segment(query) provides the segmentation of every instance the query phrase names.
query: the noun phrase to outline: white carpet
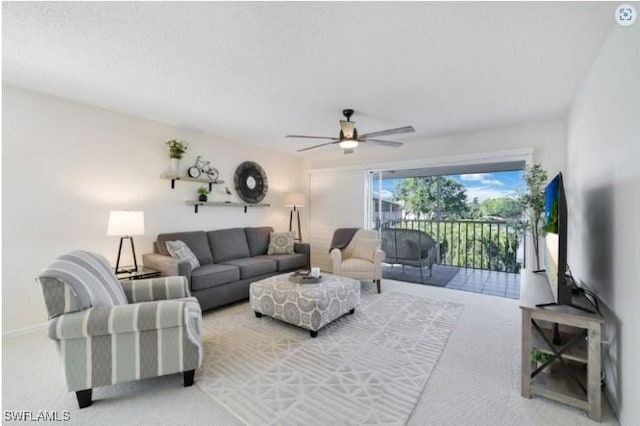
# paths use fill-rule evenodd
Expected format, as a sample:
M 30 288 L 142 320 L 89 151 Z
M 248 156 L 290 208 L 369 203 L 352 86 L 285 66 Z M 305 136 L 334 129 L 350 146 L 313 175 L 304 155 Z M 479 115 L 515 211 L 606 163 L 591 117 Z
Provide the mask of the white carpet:
M 463 304 L 464 308 L 437 364 L 408 423 L 415 426 L 432 425 L 534 425 L 547 426 L 600 425 L 588 419 L 585 412 L 541 397 L 527 399 L 520 397 L 520 313 L 517 300 L 443 288 L 382 280 L 382 292 L 393 291 Z M 17 337 L 3 339 L 2 410 L 69 410 L 72 421 L 64 424 L 93 425 L 241 425 L 240 420 L 196 386 L 183 388 L 181 374 L 96 389 L 94 393 L 94 403 L 90 408 L 78 410 L 75 395 L 65 390 L 61 366 L 54 345 L 42 330 Z M 603 425 L 619 425 L 608 403 L 603 401 Z M 205 313 L 206 322 L 224 314 L 223 309 Z M 371 283 L 362 291 L 373 291 Z M 234 306 L 224 309 L 238 309 Z
M 196 377 L 197 385 L 249 425 L 276 424 L 403 424 L 408 420 L 462 310 L 462 305 L 391 292 L 376 295 L 365 291 L 355 314 L 343 316 L 320 330 L 317 338 L 310 338 L 308 331 L 268 317 L 255 318 L 247 303 L 226 310 L 225 315 L 206 318 L 204 325 L 205 362 Z

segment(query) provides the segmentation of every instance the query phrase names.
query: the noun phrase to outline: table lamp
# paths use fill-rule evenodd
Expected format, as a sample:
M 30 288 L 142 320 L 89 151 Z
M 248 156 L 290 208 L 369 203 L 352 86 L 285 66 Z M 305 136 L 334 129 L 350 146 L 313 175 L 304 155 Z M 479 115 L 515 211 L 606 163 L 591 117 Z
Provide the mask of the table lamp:
M 121 236 L 120 241 L 115 270 L 116 274 L 134 272 L 138 269 L 134 245 L 132 235 L 144 235 L 144 215 L 142 211 L 110 211 L 108 220 L 107 235 L 112 236 Z M 129 239 L 131 247 L 134 265 L 134 269 L 120 269 L 120 262 L 123 243 L 123 239 Z
M 293 208 L 290 213 L 289 231 L 292 231 L 292 224 L 293 220 L 294 212 L 297 212 L 297 217 L 298 237 L 294 238 L 302 243 L 301 231 L 301 227 L 299 211 L 300 208 L 304 207 L 305 195 L 302 193 L 288 193 L 285 197 L 285 201 L 284 203 L 285 207 Z

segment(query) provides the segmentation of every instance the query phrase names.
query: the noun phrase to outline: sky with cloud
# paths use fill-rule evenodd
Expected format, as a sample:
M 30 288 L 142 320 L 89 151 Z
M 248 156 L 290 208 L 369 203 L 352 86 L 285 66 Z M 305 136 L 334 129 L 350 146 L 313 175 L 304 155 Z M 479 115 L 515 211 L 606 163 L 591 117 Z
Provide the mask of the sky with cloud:
M 513 198 L 524 191 L 523 171 L 507 171 L 503 172 L 481 173 L 445 176 L 465 186 L 468 202 L 477 197 L 479 202 L 492 198 L 499 198 L 506 197 Z M 383 200 L 391 200 L 396 186 L 402 179 L 383 179 L 382 184 L 382 196 Z M 376 197 L 378 192 L 377 187 L 374 193 Z

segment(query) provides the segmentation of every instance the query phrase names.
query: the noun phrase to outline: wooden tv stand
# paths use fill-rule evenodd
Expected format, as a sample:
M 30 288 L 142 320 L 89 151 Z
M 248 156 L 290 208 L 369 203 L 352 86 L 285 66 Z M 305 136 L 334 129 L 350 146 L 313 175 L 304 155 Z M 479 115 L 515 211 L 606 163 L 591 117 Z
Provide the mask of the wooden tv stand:
M 603 320 L 599 314 L 590 314 L 568 306 L 535 307 L 539 304 L 553 302 L 553 297 L 545 274 L 522 270 L 521 275 L 521 287 L 520 306 L 522 314 L 522 359 L 521 396 L 529 398 L 533 395 L 540 395 L 587 411 L 590 419 L 597 421 L 601 421 L 601 344 Z M 532 362 L 531 355 L 533 350 L 552 355 L 554 358 L 538 366 Z M 555 345 L 552 340 L 552 329 L 557 323 L 561 342 Z M 573 300 L 573 304 L 586 305 L 581 300 Z

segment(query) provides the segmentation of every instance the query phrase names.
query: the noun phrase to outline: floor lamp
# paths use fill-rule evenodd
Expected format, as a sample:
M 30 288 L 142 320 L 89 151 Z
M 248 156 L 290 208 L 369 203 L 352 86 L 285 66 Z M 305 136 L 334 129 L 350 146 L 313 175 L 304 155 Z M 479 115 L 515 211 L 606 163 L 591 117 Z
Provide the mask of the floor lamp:
M 144 234 L 144 215 L 142 211 L 110 211 L 107 231 L 107 235 L 112 236 L 121 236 L 120 240 L 116 264 L 115 271 L 116 274 L 134 272 L 138 270 L 134 244 L 132 236 Z M 130 242 L 134 265 L 134 269 L 121 269 L 120 264 L 123 242 L 127 238 Z
M 304 203 L 305 197 L 303 193 L 290 193 L 285 196 L 285 207 L 291 208 L 290 215 L 289 227 L 289 231 L 293 231 L 293 222 L 294 212 L 298 213 L 297 214 L 297 227 L 298 237 L 294 239 L 302 242 L 300 215 L 299 209 L 304 207 Z

